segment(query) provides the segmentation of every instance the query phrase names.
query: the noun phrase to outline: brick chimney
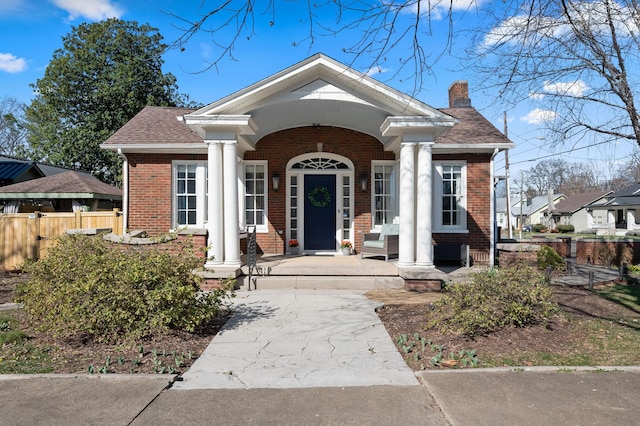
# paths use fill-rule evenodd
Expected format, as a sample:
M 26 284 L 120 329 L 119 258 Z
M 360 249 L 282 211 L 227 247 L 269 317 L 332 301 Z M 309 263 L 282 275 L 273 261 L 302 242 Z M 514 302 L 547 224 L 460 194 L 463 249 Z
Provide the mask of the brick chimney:
M 449 88 L 449 108 L 467 108 L 471 107 L 471 100 L 469 99 L 468 86 L 468 82 L 462 80 L 453 82 Z

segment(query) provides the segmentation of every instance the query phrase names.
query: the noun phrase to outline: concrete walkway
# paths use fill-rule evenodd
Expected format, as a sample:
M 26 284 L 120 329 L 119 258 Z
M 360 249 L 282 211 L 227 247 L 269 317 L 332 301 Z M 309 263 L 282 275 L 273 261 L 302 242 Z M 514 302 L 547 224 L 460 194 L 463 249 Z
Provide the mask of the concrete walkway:
M 240 292 L 235 300 L 235 313 L 195 363 L 183 376 L 183 381 L 175 384 L 173 389 L 299 388 L 387 385 L 413 386 L 420 385 L 413 373 L 406 365 L 376 313 L 375 308 L 383 304 L 367 299 L 361 292 L 332 290 L 262 290 L 250 292 Z

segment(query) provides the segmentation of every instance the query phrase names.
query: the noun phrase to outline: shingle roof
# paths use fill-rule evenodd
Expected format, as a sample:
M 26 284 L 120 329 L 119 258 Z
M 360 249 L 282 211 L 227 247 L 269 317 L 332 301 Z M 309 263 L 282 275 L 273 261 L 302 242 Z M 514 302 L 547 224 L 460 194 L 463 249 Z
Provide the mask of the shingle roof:
M 614 192 L 609 196 L 611 197 L 620 197 L 635 196 L 640 195 L 640 183 L 635 183 L 626 187 Z
M 172 144 L 187 143 L 202 143 L 203 139 L 176 118 L 195 111 L 196 109 L 171 107 L 157 107 L 147 106 L 136 115 L 113 135 L 104 142 L 104 145 L 147 144 L 159 144 L 168 143 Z
M 556 204 L 555 207 L 556 213 L 562 214 L 567 213 L 571 214 L 581 209 L 586 205 L 598 200 L 606 195 L 611 193 L 611 191 L 598 191 L 594 192 L 572 195 Z
M 605 196 L 601 201 L 595 200 L 589 204 L 589 207 L 596 208 L 610 206 L 635 206 L 640 205 L 640 182 L 630 185 L 617 191 L 611 193 Z
M 509 144 L 512 142 L 482 115 L 474 108 L 471 107 L 467 108 L 442 108 L 441 111 L 459 120 L 451 130 L 436 140 L 436 143 L 459 144 L 490 143 L 502 143 Z
M 76 171 L 68 171 L 68 172 L 56 174 L 52 176 L 44 177 L 14 184 L 0 188 L 0 199 L 3 198 L 3 194 L 40 194 L 44 193 L 53 194 L 59 193 L 70 194 L 97 194 L 116 197 L 122 197 L 122 189 L 110 185 L 103 182 L 92 176 Z

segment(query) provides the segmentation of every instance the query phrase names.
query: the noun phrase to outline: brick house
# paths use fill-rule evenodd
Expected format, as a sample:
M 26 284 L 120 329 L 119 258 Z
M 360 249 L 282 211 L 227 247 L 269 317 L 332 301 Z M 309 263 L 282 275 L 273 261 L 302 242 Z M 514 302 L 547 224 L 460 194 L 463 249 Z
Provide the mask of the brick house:
M 146 107 L 101 146 L 119 153 L 123 159 L 125 228 L 146 230 L 151 235 L 185 227 L 208 230 L 209 268 L 240 268 L 240 236 L 243 231 L 256 227 L 258 248 L 265 253 L 288 253 L 288 241 L 296 239 L 305 254 L 338 253 L 341 240 L 351 241 L 357 253 L 362 247 L 363 234 L 379 230 L 384 223 L 400 223 L 398 268 L 433 268 L 433 244 L 467 244 L 476 263 L 492 264 L 494 247 L 493 160 L 497 153 L 514 145 L 470 105 L 467 82 L 456 82 L 449 88 L 450 106 L 439 110 L 393 89 L 320 53 L 198 110 L 180 108 Z

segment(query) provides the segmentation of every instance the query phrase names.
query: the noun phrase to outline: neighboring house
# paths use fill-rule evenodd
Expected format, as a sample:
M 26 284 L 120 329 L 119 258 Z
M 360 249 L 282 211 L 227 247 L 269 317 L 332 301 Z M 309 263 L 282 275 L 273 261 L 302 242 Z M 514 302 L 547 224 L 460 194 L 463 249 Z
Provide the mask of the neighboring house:
M 552 215 L 555 225 L 572 225 L 577 233 L 590 228 L 589 220 L 593 223 L 601 223 L 606 216 L 602 211 L 590 216 L 585 205 L 593 203 L 612 193 L 612 191 L 599 191 L 595 192 L 571 195 L 557 203 L 555 206 L 555 210 Z
M 504 238 L 508 237 L 507 220 L 507 197 L 497 197 L 496 200 L 496 205 L 495 209 L 496 215 L 496 226 L 502 230 L 502 237 Z M 518 216 L 514 210 L 514 206 L 519 203 L 520 199 L 515 197 L 511 197 L 510 201 L 510 206 L 511 214 L 509 223 L 510 223 L 512 229 L 514 230 L 518 228 Z
M 640 183 L 635 183 L 620 190 L 611 193 L 585 206 L 588 214 L 588 228 L 595 229 L 598 234 L 614 234 L 623 235 L 629 232 L 640 230 Z
M 3 207 L 3 213 L 17 213 L 38 211 L 57 212 L 68 212 L 80 210 L 109 210 L 122 207 L 122 189 L 107 184 L 85 173 L 74 171 L 67 171 L 49 176 L 0 187 L 0 203 Z
M 0 156 L 0 186 L 4 186 L 52 175 L 68 171 L 69 170 L 53 166 L 34 161 L 21 159 L 14 157 L 4 156 Z
M 531 198 L 519 198 L 514 206 L 513 205 L 512 211 L 517 217 L 521 219 L 523 226 L 541 224 L 548 227 L 553 225 L 548 218 L 549 206 L 549 195 L 544 195 Z M 566 198 L 566 196 L 562 194 L 553 194 L 551 195 L 554 207 L 562 200 Z
M 240 232 L 256 228 L 258 249 L 266 253 L 287 253 L 289 240 L 296 239 L 305 254 L 337 254 L 342 240 L 351 241 L 357 253 L 362 247 L 363 235 L 394 222 L 399 223 L 399 268 L 433 268 L 433 244 L 468 244 L 477 263 L 492 264 L 494 247 L 493 162 L 496 154 L 514 145 L 470 105 L 467 82 L 455 82 L 449 89 L 449 108 L 437 109 L 393 89 L 320 53 L 261 81 L 198 110 L 180 108 L 146 107 L 101 146 L 118 153 L 124 160 L 123 176 L 125 228 L 146 230 L 151 236 L 180 228 L 205 228 L 208 232 L 208 267 L 223 271 L 240 269 Z

